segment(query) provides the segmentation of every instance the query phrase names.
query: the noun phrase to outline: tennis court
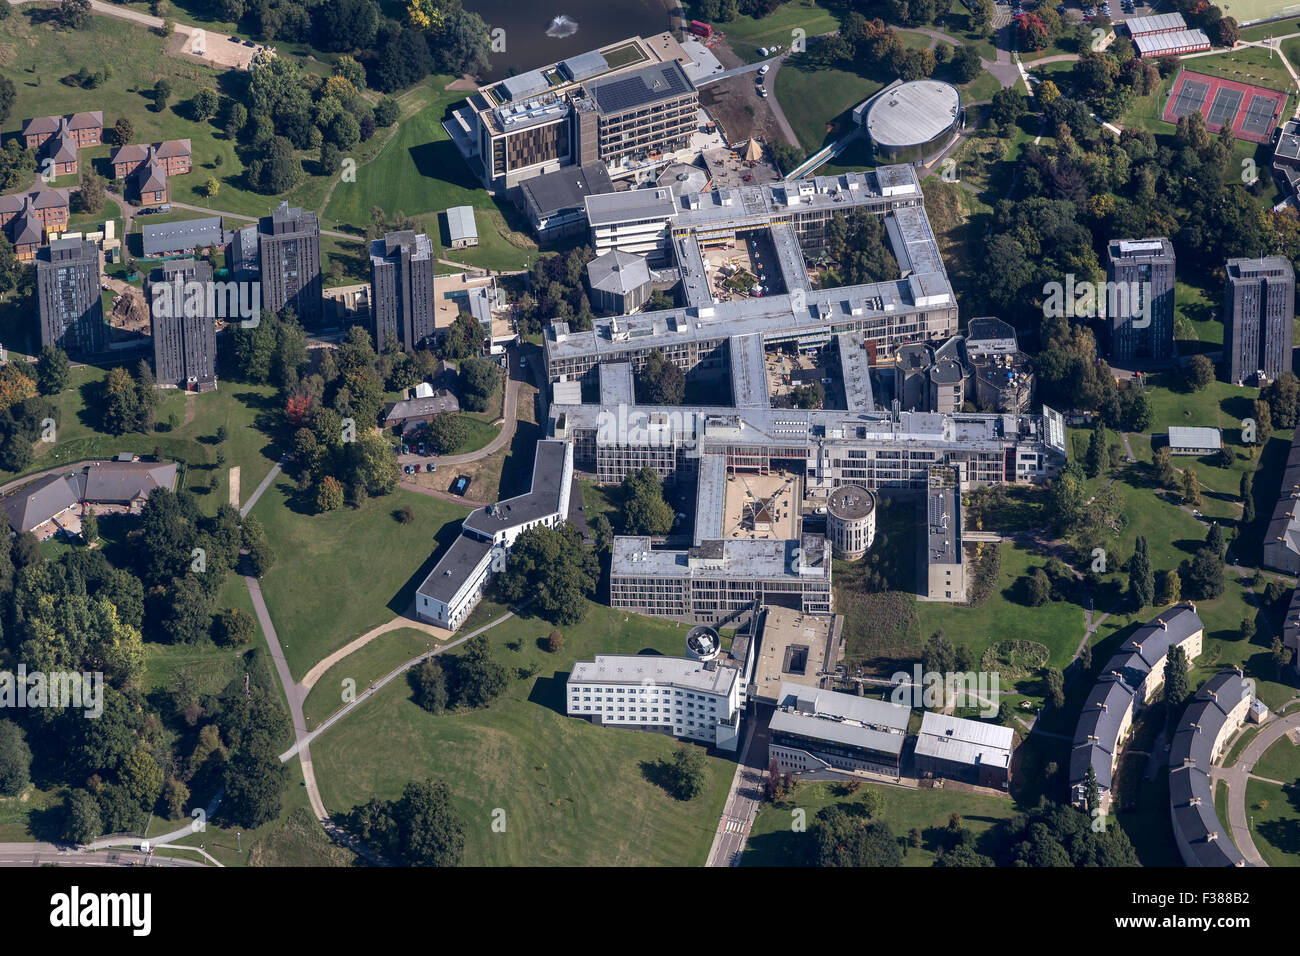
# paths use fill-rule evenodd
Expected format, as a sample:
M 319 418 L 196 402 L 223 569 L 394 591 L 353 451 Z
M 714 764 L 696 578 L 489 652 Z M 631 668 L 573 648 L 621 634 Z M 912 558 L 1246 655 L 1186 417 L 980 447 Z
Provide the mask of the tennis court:
M 1241 123 L 1241 129 L 1244 135 L 1265 139 L 1269 137 L 1276 118 L 1277 102 L 1272 97 L 1262 96 L 1256 94 L 1251 96 L 1250 101 Z
M 1235 118 L 1243 100 L 1243 95 L 1241 91 L 1224 88 L 1217 89 L 1206 118 L 1207 126 L 1214 125 L 1221 127 Z
M 1205 119 L 1207 131 L 1218 134 L 1225 126 L 1232 128 L 1235 138 L 1260 143 L 1267 143 L 1285 108 L 1287 94 L 1266 88 L 1183 70 L 1172 87 L 1162 117 L 1165 122 L 1173 123 L 1197 110 Z
M 1175 121 L 1201 108 L 1211 88 L 1211 84 L 1192 80 L 1185 80 L 1181 83 L 1176 85 L 1171 94 L 1170 103 L 1165 116 L 1166 121 Z

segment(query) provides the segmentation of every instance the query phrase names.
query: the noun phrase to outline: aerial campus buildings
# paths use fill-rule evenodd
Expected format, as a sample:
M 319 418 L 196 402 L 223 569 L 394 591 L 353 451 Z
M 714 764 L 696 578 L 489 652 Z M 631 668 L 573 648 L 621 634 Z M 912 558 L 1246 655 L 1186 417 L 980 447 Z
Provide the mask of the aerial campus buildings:
M 88 240 L 74 238 L 56 240 L 41 248 L 36 256 L 37 297 L 42 347 L 53 345 L 72 355 L 87 356 L 103 352 L 107 346 L 108 330 L 104 317 L 101 294 L 101 270 L 98 247 Z
M 1089 769 L 1096 781 L 1099 804 L 1103 811 L 1109 810 L 1115 771 L 1135 715 L 1153 701 L 1165 680 L 1165 664 L 1173 648 L 1181 648 L 1189 663 L 1199 657 L 1203 647 L 1204 625 L 1192 603 L 1173 606 L 1136 631 L 1104 666 L 1098 679 L 1086 699 L 1076 727 L 1069 766 L 1069 783 L 1072 801 L 1082 806 L 1088 798 Z
M 867 133 L 875 159 L 882 163 L 901 163 L 921 160 L 944 148 L 964 126 L 965 115 L 959 91 L 951 84 L 931 79 L 922 79 L 889 86 L 854 110 L 854 117 Z
M 700 125 L 698 94 L 683 65 L 692 61 L 670 33 L 650 38 L 635 37 L 481 87 L 443 124 L 485 186 L 494 191 L 512 189 L 528 179 L 569 167 L 600 163 L 617 177 L 668 162 L 672 154 L 688 147 L 692 135 Z
M 1229 259 L 1226 264 L 1226 283 L 1223 314 L 1226 369 L 1228 381 L 1239 385 L 1251 382 L 1261 385 L 1274 380 L 1292 367 L 1293 321 L 1295 313 L 1295 273 L 1290 261 L 1280 255 L 1254 259 Z
M 956 330 L 956 304 L 912 168 L 889 166 L 868 172 L 693 194 L 656 187 L 587 198 L 593 240 L 628 257 L 619 270 L 650 252 L 676 272 L 685 307 L 597 320 L 592 330 L 578 333 L 555 321 L 544 335 L 545 374 L 555 391 L 538 465 L 565 450 L 567 469 L 591 473 L 600 484 L 613 484 L 648 466 L 668 482 L 695 486 L 694 528 L 666 542 L 638 535 L 614 539 L 609 602 L 615 607 L 712 626 L 742 618 L 761 605 L 779 605 L 813 616 L 833 613 L 832 553 L 861 555 L 871 545 L 876 494 L 883 489 L 937 496 L 926 596 L 940 601 L 965 599 L 959 498 L 961 488 L 1043 480 L 1055 474 L 1066 460 L 1064 423 L 1059 414 L 917 412 L 876 408 L 869 369 L 909 344 L 952 335 Z M 887 283 L 816 289 L 805 260 L 821 251 L 832 216 L 858 209 L 882 217 L 901 276 Z M 453 628 L 473 609 L 491 572 L 490 545 L 510 546 L 475 529 L 475 517 L 421 587 L 420 616 Z M 835 408 L 776 408 L 768 364 L 768 348 L 817 350 L 829 345 L 840 366 Z M 636 374 L 654 351 L 692 375 L 702 372 L 729 383 L 710 405 L 654 406 L 637 403 Z M 768 251 L 767 292 L 738 294 L 704 258 L 752 239 Z M 1002 323 L 988 323 L 979 331 L 988 354 L 1015 354 L 1015 337 Z M 549 482 L 549 496 L 528 521 L 564 520 L 559 491 Z M 642 196 L 662 205 L 662 216 L 652 221 L 639 218 Z M 583 384 L 596 394 L 599 402 L 583 403 Z
M 1175 730 L 1168 754 L 1170 815 L 1176 844 L 1184 864 L 1190 867 L 1244 866 L 1246 862 L 1229 837 L 1215 810 L 1214 787 L 1209 774 L 1212 763 L 1220 758 L 1229 739 L 1249 718 L 1261 723 L 1268 715 L 1267 709 L 1252 693 L 1252 684 L 1237 669 L 1226 669 L 1219 672 L 1202 686 L 1186 709 Z
M 1107 280 L 1114 293 L 1108 296 L 1106 323 L 1111 361 L 1162 360 L 1174 357 L 1174 309 L 1175 253 L 1171 242 L 1166 237 L 1135 240 L 1111 240 L 1107 250 Z

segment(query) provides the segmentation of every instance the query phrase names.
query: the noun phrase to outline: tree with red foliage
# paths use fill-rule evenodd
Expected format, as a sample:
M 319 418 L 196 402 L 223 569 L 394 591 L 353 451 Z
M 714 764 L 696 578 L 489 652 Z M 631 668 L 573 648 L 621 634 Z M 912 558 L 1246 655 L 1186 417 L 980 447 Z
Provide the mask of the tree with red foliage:
M 290 395 L 286 401 L 285 412 L 286 418 L 289 423 L 295 426 L 302 424 L 309 409 L 311 401 L 310 395 L 302 392 L 297 392 Z
M 1022 15 L 1019 19 L 1018 29 L 1021 48 L 1028 51 L 1036 51 L 1047 47 L 1050 38 L 1049 32 L 1040 17 L 1031 13 Z

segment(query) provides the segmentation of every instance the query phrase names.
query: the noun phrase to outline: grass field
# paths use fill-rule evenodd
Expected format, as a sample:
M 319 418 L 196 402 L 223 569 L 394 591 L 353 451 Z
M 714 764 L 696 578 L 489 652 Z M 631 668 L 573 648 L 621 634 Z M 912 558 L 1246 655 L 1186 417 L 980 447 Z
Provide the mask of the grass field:
M 197 491 L 201 507 L 210 514 L 229 497 L 229 468 L 239 465 L 244 498 L 267 475 L 279 455 L 257 424 L 269 409 L 273 388 L 221 381 L 217 391 L 188 397 L 177 390 L 159 390 L 158 420 L 166 430 L 113 436 L 98 431 L 94 416 L 95 386 L 107 376 L 106 369 L 90 366 L 72 368 L 70 386 L 53 399 L 60 410 L 55 442 L 35 444 L 36 461 L 27 473 L 37 472 L 60 464 L 90 458 L 111 457 L 124 450 L 150 456 L 155 448 L 186 463 L 185 487 Z M 215 432 L 223 425 L 229 437 L 221 447 L 215 443 Z M 215 492 L 207 492 L 207 479 L 214 472 L 219 480 Z M 186 401 L 192 402 L 194 419 L 186 424 Z M 0 483 L 18 476 L 0 471 Z M 225 463 L 218 468 L 216 461 L 218 453 L 225 455 Z M 167 424 L 174 416 L 176 428 Z
M 1010 543 L 1002 543 L 1001 547 L 1001 567 L 998 582 L 982 607 L 970 608 L 935 602 L 917 602 L 921 641 L 940 629 L 953 644 L 969 646 L 977 658 L 989 645 L 1002 640 L 1024 640 L 1037 642 L 1049 647 L 1049 665 L 1062 668 L 1069 662 L 1084 633 L 1083 609 L 1077 604 L 1056 601 L 1040 608 L 1027 608 L 1022 595 L 1023 580 L 1034 567 L 1043 567 L 1047 558 Z
M 1270 867 L 1300 867 L 1300 791 L 1293 790 L 1287 791 L 1276 785 L 1251 778 L 1247 785 L 1246 800 L 1250 831 L 1257 850 Z
M 1255 775 L 1290 783 L 1300 780 L 1300 747 L 1284 735 L 1268 749 L 1255 765 L 1252 771 Z
M 729 22 L 716 24 L 715 28 L 721 30 L 735 53 L 748 63 L 763 59 L 758 52 L 759 47 L 769 47 L 779 44 L 787 48 L 791 45 L 794 30 L 801 29 L 807 38 L 838 30 L 838 20 L 832 12 L 813 0 L 793 0 L 783 4 L 767 16 L 757 19 L 742 15 Z
M 276 565 L 262 579 L 262 590 L 292 673 L 298 679 L 320 659 L 372 628 L 405 611 L 438 552 L 456 533 L 467 510 L 442 500 L 400 489 L 391 495 L 369 499 L 361 509 L 346 508 L 318 516 L 299 510 L 292 481 L 281 477 L 267 490 L 253 512 L 263 523 L 277 557 Z M 391 517 L 393 511 L 407 505 L 415 512 L 416 520 L 404 526 Z
M 1243 47 L 1236 50 L 1184 60 L 1184 68 L 1196 72 L 1260 86 L 1274 90 L 1294 93 L 1295 86 L 1279 57 L 1257 47 Z
M 355 183 L 340 182 L 335 189 L 321 219 L 324 228 L 361 229 L 370 221 L 370 208 L 378 206 L 391 216 L 399 212 L 418 218 L 434 243 L 436 256 L 472 265 L 496 269 L 518 269 L 537 255 L 537 245 L 525 234 L 512 206 L 498 206 L 473 175 L 440 123 L 447 107 L 464 98 L 464 93 L 429 92 L 426 105 L 401 122 L 397 133 L 372 162 L 357 167 Z M 447 248 L 444 210 L 455 205 L 472 205 L 476 210 L 480 246 L 455 250 Z
M 336 664 L 322 675 L 308 695 L 303 707 L 309 728 L 315 726 L 345 704 L 344 692 L 350 687 L 358 694 L 363 693 L 372 682 L 385 676 L 404 663 L 426 652 L 432 644 L 432 638 L 423 632 L 412 629 L 400 629 L 385 633 Z M 345 681 L 353 681 L 351 685 L 345 686 Z
M 1300 12 L 1300 5 L 1288 0 L 1232 0 L 1231 4 L 1225 7 L 1225 15 L 1231 14 L 1241 23 L 1252 23 L 1257 21 L 1293 15 Z M 1284 25 L 1292 29 L 1296 29 L 1290 25 Z
M 433 716 L 412 703 L 407 682 L 395 681 L 313 743 L 313 762 L 326 807 L 337 814 L 374 797 L 395 798 L 408 781 L 429 778 L 445 781 L 466 824 L 466 863 L 473 865 L 701 865 L 705 859 L 734 769 L 734 761 L 709 757 L 707 791 L 687 804 L 670 797 L 658 784 L 657 762 L 668 759 L 679 743 L 662 735 L 599 727 L 564 715 L 564 682 L 574 661 L 598 653 L 680 653 L 685 631 L 670 622 L 633 616 L 592 604 L 580 625 L 564 629 L 563 651 L 552 655 L 538 645 L 552 626 L 538 619 L 512 619 L 488 633 L 496 657 L 510 668 L 537 666 L 538 677 L 514 680 L 505 697 L 478 711 Z M 504 810 L 506 831 L 493 832 L 492 814 Z M 501 609 L 486 605 L 475 616 L 496 617 Z
M 964 826 L 976 834 L 976 848 L 985 853 L 993 852 L 989 831 L 999 823 L 1010 819 L 1017 811 L 1011 799 L 949 790 L 921 791 L 883 785 L 865 784 L 862 789 L 877 792 L 884 799 L 884 810 L 877 819 L 886 822 L 897 837 L 904 837 L 914 828 L 921 829 L 923 842 L 921 848 L 909 848 L 904 859 L 904 867 L 932 866 L 937 854 L 939 831 L 947 826 L 952 812 L 961 814 Z M 839 794 L 834 784 L 804 782 L 784 802 L 763 804 L 755 821 L 742 861 L 743 866 L 780 866 L 807 865 L 814 850 L 812 832 L 817 812 L 828 806 L 860 802 L 860 797 Z M 794 809 L 806 810 L 807 831 L 797 833 L 792 826 Z

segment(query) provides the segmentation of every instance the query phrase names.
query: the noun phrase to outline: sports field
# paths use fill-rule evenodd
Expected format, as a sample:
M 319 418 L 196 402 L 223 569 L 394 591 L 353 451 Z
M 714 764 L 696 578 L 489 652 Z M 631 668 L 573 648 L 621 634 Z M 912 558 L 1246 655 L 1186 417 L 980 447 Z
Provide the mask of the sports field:
M 1172 123 L 1195 111 L 1201 111 L 1210 132 L 1217 133 L 1225 125 L 1231 127 L 1236 138 L 1266 144 L 1284 109 L 1287 94 L 1270 89 L 1185 70 L 1180 73 L 1170 93 L 1163 116 L 1165 122 Z
M 1300 4 L 1294 0 L 1231 0 L 1220 5 L 1224 15 L 1233 17 L 1242 25 L 1288 16 L 1300 13 Z

